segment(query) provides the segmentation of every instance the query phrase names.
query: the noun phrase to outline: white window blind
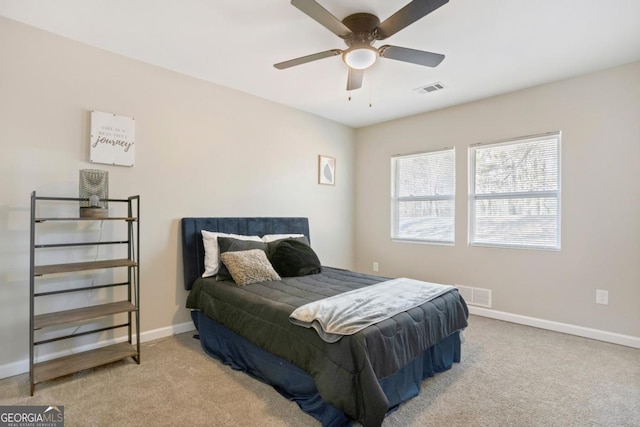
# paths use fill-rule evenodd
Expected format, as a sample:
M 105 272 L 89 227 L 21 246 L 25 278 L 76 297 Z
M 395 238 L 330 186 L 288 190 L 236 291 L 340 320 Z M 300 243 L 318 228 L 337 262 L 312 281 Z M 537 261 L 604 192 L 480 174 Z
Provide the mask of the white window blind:
M 499 143 L 475 146 L 470 148 L 469 245 L 560 250 L 560 133 L 556 132 Z
M 392 239 L 440 243 L 454 243 L 455 223 L 455 150 L 452 148 L 439 151 L 392 157 Z

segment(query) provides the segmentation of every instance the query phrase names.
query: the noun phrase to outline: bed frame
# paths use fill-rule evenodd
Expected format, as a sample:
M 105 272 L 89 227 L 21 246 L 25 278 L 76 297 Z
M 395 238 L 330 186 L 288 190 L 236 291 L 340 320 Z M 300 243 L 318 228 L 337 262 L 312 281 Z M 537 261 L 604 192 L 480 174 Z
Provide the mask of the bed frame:
M 206 218 L 188 217 L 181 220 L 182 235 L 182 250 L 184 283 L 185 289 L 190 290 L 192 285 L 204 272 L 204 248 L 201 230 L 222 232 L 231 234 L 248 235 L 257 235 L 261 237 L 267 234 L 304 234 L 310 242 L 308 219 L 300 217 L 224 217 Z
M 291 363 L 257 346 L 220 324 L 209 318 L 202 312 L 193 310 L 192 317 L 198 331 L 201 344 L 205 353 L 272 386 L 285 397 L 296 402 L 303 411 L 317 419 L 324 427 L 347 426 L 351 425 L 351 421 L 343 412 L 323 401 L 317 390 L 314 380 L 310 375 Z M 193 283 L 204 272 L 204 251 L 201 234 L 202 230 L 248 235 L 283 234 L 303 234 L 309 238 L 309 227 L 307 218 L 262 217 L 242 218 L 199 218 L 189 217 L 181 220 L 185 288 L 190 290 Z M 460 361 L 460 333 L 455 332 L 428 350 L 391 376 L 378 380 L 390 404 L 388 412 L 395 410 L 401 403 L 419 394 L 422 382 L 426 378 L 451 368 L 452 364 Z

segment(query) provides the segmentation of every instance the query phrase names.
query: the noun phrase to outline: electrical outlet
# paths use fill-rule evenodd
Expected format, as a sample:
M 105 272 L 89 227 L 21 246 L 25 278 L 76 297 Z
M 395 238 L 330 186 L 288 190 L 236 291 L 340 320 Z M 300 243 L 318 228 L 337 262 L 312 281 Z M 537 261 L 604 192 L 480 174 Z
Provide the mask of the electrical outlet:
M 596 289 L 596 303 L 599 304 L 608 305 L 608 291 L 606 290 Z
M 373 262 L 373 264 L 372 268 L 374 272 L 378 272 L 379 270 L 379 266 L 378 262 Z

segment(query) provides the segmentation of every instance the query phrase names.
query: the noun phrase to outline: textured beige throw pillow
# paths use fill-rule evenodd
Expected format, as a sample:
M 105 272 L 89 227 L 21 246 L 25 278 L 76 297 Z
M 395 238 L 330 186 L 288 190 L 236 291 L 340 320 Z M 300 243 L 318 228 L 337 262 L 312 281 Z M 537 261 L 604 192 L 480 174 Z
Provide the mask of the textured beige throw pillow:
M 222 262 L 224 263 L 236 284 L 240 286 L 271 280 L 279 280 L 281 279 L 268 260 L 264 251 L 259 249 L 250 249 L 252 250 L 230 252 L 226 252 L 220 255 Z

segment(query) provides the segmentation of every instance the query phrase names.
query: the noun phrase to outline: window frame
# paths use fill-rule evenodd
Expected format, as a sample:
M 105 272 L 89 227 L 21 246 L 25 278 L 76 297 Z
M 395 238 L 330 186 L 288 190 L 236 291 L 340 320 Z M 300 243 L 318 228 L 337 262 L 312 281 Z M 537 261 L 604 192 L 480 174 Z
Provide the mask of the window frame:
M 455 226 L 456 220 L 455 216 L 456 200 L 456 183 L 457 179 L 456 172 L 456 152 L 455 147 L 447 147 L 443 148 L 406 154 L 397 154 L 391 156 L 391 240 L 395 242 L 414 243 L 442 245 L 446 245 L 451 246 L 455 245 Z M 453 155 L 453 168 L 454 190 L 452 195 L 414 196 L 406 196 L 398 197 L 398 183 L 399 185 L 397 160 L 408 158 L 445 152 L 450 150 Z M 413 201 L 440 201 L 442 200 L 451 200 L 453 204 L 453 238 L 451 241 L 447 240 L 438 240 L 415 238 L 408 238 L 399 236 L 399 212 L 400 202 Z
M 508 139 L 493 142 L 474 144 L 469 147 L 468 154 L 469 173 L 468 182 L 468 245 L 474 247 L 490 247 L 515 249 L 551 251 L 561 251 L 561 245 L 561 170 L 561 155 L 562 135 L 561 130 L 540 134 Z M 538 141 L 540 142 L 555 138 L 557 142 L 557 186 L 556 190 L 493 193 L 481 194 L 475 194 L 476 172 L 476 150 L 483 147 L 513 145 Z M 556 198 L 557 207 L 556 220 L 556 246 L 544 245 L 486 242 L 475 240 L 476 220 L 475 201 L 480 200 L 539 198 Z

